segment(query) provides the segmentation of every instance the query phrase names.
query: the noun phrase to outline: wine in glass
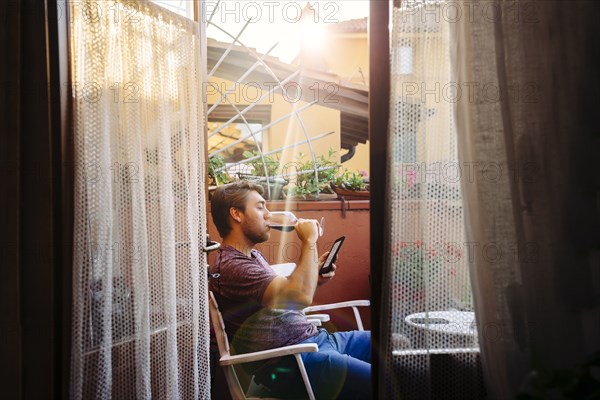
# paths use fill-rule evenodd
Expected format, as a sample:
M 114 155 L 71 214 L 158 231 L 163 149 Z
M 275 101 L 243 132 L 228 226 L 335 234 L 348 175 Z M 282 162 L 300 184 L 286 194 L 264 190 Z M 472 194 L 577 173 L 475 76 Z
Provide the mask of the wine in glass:
M 285 232 L 290 232 L 295 229 L 295 225 L 298 220 L 296 216 L 292 212 L 286 211 L 272 211 L 271 214 L 270 225 L 269 223 L 270 228 Z
M 273 229 L 285 232 L 290 232 L 294 230 L 298 219 L 292 212 L 288 211 L 271 211 L 271 220 L 269 225 L 271 229 Z M 324 216 L 320 221 L 319 232 L 319 236 L 323 236 Z

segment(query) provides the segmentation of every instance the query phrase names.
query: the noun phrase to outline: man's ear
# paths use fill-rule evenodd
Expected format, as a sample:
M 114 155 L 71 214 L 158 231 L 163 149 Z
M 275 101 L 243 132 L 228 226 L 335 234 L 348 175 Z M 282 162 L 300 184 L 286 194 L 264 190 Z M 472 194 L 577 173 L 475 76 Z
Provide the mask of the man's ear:
M 234 207 L 231 207 L 229 211 L 230 215 L 235 221 L 240 222 L 241 222 L 241 214 L 240 210 Z

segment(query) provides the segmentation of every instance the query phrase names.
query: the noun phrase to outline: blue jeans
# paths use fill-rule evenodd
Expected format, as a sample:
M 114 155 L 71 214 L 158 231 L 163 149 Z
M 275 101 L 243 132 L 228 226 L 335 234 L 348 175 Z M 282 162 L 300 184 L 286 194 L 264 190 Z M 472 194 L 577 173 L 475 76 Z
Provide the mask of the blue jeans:
M 319 334 L 301 343 L 317 343 L 320 351 L 312 353 L 303 353 L 302 358 L 314 392 L 317 399 L 371 399 L 371 331 L 359 331 L 328 333 L 325 329 L 320 329 Z
M 324 329 L 319 329 L 319 334 L 299 343 L 316 343 L 319 348 L 318 352 L 301 354 L 314 393 L 317 399 L 371 399 L 371 373 L 370 354 L 371 336 L 370 331 L 358 331 L 329 333 Z M 271 397 L 280 397 L 288 399 L 307 399 L 306 390 L 294 357 L 284 357 L 280 362 L 256 374 L 255 379 L 266 387 Z

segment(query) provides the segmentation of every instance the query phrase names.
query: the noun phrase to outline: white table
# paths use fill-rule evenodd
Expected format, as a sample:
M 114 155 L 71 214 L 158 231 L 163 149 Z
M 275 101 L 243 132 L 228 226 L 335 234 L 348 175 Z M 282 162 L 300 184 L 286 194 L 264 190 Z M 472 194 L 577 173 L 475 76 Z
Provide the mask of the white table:
M 477 337 L 477 332 L 474 312 L 460 311 L 432 311 L 412 314 L 405 317 L 405 322 L 410 325 L 421 329 L 453 335 L 461 335 L 473 337 Z
M 296 263 L 283 263 L 279 264 L 275 264 L 271 265 L 271 268 L 279 275 L 284 277 L 288 277 L 294 271 L 296 267 Z

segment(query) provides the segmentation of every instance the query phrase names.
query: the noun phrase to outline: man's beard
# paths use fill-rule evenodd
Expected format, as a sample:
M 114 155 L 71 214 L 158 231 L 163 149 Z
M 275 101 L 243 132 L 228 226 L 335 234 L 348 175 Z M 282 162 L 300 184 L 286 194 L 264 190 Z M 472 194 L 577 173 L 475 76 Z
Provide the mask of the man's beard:
M 256 244 L 264 242 L 268 240 L 271 234 L 267 231 L 262 231 L 254 230 L 249 228 L 248 225 L 244 224 L 243 226 L 242 224 L 242 229 L 245 236 L 252 242 Z

